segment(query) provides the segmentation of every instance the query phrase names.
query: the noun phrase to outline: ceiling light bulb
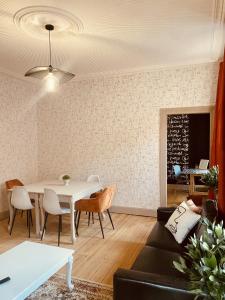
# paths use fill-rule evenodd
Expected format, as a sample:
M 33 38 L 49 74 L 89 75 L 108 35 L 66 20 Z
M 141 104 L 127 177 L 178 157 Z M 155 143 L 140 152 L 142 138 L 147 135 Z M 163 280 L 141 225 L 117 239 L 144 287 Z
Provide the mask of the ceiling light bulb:
M 59 83 L 57 77 L 55 76 L 54 75 L 52 72 L 49 72 L 47 76 L 45 77 L 46 85 L 46 90 L 49 92 L 54 92 L 57 88 Z

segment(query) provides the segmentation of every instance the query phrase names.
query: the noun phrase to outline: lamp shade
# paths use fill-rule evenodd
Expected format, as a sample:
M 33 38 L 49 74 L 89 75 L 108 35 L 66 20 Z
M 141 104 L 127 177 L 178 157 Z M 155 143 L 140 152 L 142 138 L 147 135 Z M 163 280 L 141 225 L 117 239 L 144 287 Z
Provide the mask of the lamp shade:
M 53 68 L 52 66 L 38 66 L 33 68 L 32 68 L 25 73 L 25 76 L 29 77 L 33 77 L 41 80 L 46 78 L 46 75 L 47 77 L 49 73 L 52 73 L 53 76 L 56 77 L 59 83 L 62 84 L 72 79 L 75 75 L 72 73 L 63 71 L 57 68 Z

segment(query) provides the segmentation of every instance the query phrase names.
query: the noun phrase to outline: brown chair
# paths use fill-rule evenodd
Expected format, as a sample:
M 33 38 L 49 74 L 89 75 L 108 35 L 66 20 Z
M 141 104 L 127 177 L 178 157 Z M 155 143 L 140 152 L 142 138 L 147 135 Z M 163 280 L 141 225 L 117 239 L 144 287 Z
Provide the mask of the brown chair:
M 14 188 L 15 187 L 20 186 L 24 186 L 24 184 L 18 179 L 13 179 L 5 182 L 6 188 L 8 190 L 10 190 Z
M 6 187 L 7 191 L 12 190 L 14 187 L 23 186 L 25 185 L 18 179 L 11 179 L 13 180 L 9 180 L 5 182 Z M 28 213 L 27 216 L 27 225 L 28 227 L 29 220 Z M 32 215 L 31 218 L 31 224 L 33 225 Z M 23 209 L 21 212 L 21 218 L 23 215 Z M 34 203 L 34 199 L 31 199 L 31 202 Z M 10 220 L 10 219 L 9 217 L 8 224 Z
M 76 212 L 75 217 L 76 231 L 78 236 L 78 230 L 81 212 L 83 211 L 89 213 L 89 224 L 90 222 L 90 214 L 93 213 L 98 213 L 98 216 L 100 224 L 102 235 L 104 240 L 104 233 L 102 224 L 101 215 L 104 211 L 108 211 L 107 212 L 114 231 L 114 226 L 109 210 L 110 206 L 111 208 L 112 201 L 116 191 L 116 187 L 115 186 L 111 186 L 106 188 L 101 192 L 95 194 L 96 197 L 87 199 L 82 199 L 75 202 L 75 208 Z

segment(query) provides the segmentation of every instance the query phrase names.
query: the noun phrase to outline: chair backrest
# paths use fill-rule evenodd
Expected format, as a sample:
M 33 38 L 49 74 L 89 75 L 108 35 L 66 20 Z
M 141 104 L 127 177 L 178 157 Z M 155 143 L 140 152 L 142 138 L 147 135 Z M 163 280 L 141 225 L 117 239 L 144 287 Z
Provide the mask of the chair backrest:
M 59 198 L 55 191 L 50 189 L 44 189 L 43 206 L 44 210 L 48 213 L 55 215 L 57 215 L 62 214 L 62 210 L 59 203 Z
M 199 165 L 199 169 L 206 170 L 208 168 L 209 160 L 205 159 L 201 159 Z
M 5 182 L 6 188 L 8 190 L 12 189 L 17 186 L 24 186 L 24 184 L 18 179 L 13 179 Z
M 20 186 L 16 186 L 18 187 L 14 187 L 12 191 L 11 203 L 14 208 L 24 210 L 32 209 L 33 207 L 33 206 L 30 199 L 29 195 L 27 191 L 24 187 Z
M 87 182 L 95 182 L 100 183 L 100 177 L 97 175 L 90 175 L 89 177 L 88 175 Z
M 176 178 L 177 177 L 181 174 L 181 169 L 180 165 L 173 165 L 173 170 Z
M 113 186 L 106 187 L 103 191 L 99 196 L 98 198 L 100 211 L 104 211 L 110 208 L 112 203 L 112 201 L 115 195 L 116 191 L 116 187 L 115 185 L 111 185 Z

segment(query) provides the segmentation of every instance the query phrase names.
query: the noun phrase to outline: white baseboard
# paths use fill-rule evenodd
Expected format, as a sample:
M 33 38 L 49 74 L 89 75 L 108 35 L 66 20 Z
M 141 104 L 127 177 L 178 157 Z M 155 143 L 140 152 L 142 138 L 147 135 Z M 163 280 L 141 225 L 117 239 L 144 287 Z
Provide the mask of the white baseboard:
M 110 212 L 119 213 L 134 215 L 147 216 L 156 217 L 156 210 L 140 208 L 132 207 L 114 206 L 113 205 L 110 209 Z
M 126 214 L 135 215 L 145 216 L 156 217 L 156 210 L 140 208 L 130 207 L 117 206 L 113 206 L 110 208 L 110 212 Z M 0 220 L 2 220 L 8 218 L 9 214 L 9 212 L 7 211 L 2 211 L 4 212 L 0 212 Z

